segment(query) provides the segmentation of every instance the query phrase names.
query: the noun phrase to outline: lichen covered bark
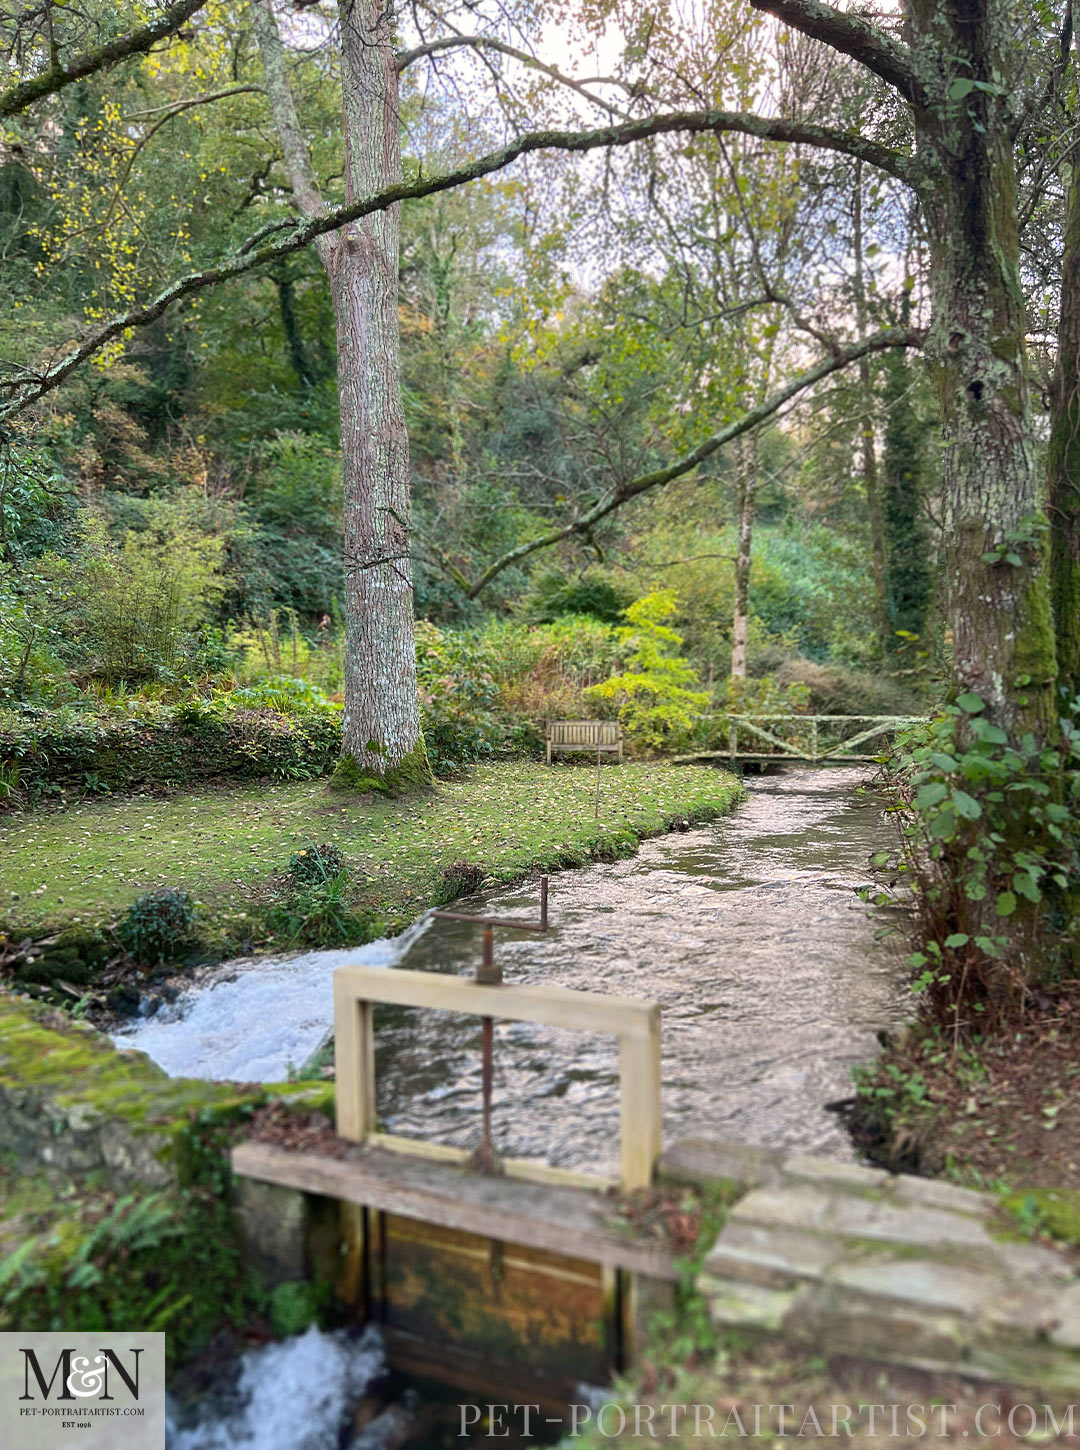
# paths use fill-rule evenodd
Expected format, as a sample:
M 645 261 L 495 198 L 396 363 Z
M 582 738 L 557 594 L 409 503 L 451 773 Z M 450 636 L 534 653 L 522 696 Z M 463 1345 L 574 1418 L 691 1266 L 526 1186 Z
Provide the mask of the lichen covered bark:
M 336 321 L 345 503 L 346 675 L 343 752 L 366 774 L 381 777 L 394 774 L 422 748 L 415 669 L 412 578 L 409 554 L 409 474 L 408 441 L 400 382 L 398 316 L 399 206 L 358 220 L 346 228 L 334 250 L 329 267 Z M 341 0 L 340 17 L 347 199 L 373 194 L 402 178 L 397 69 L 390 30 L 391 16 L 379 0 Z
M 400 205 L 362 217 L 318 243 L 329 280 L 336 325 L 344 503 L 345 628 L 345 700 L 341 766 L 335 778 L 340 787 L 352 781 L 399 786 L 431 782 L 421 733 L 416 682 L 409 519 L 410 511 L 408 441 L 400 381 L 398 314 Z M 350 204 L 402 182 L 397 64 L 392 42 L 392 12 L 379 0 L 339 0 L 346 197 Z M 269 0 L 261 0 L 254 12 L 270 102 L 297 205 L 309 220 L 324 208 L 290 87 L 282 44 Z
M 944 433 L 943 507 L 946 547 L 946 608 L 952 636 L 954 682 L 958 690 L 975 692 L 986 701 L 988 715 L 1013 735 L 1028 730 L 1045 737 L 1054 726 L 1056 661 L 1049 612 L 1042 482 L 1037 461 L 1025 346 L 1025 320 L 1019 277 L 1019 249 L 1009 76 L 1015 59 L 1015 8 L 1005 0 L 909 0 L 909 33 L 927 100 L 914 111 L 923 179 L 921 190 L 932 254 L 933 319 L 926 347 L 936 375 Z

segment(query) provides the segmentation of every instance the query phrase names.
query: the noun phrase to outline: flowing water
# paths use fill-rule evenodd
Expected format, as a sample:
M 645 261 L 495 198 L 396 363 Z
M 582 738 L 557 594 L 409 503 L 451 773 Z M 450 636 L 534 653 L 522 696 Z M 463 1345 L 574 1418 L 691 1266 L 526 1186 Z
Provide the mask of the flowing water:
M 892 841 L 878 802 L 855 795 L 861 769 L 826 766 L 749 779 L 750 799 L 731 816 L 707 827 L 646 842 L 635 858 L 555 875 L 551 884 L 549 932 L 543 937 L 498 931 L 496 951 L 509 981 L 542 982 L 656 1000 L 663 1006 L 664 1141 L 693 1134 L 850 1157 L 849 1141 L 824 1104 L 850 1092 L 850 1065 L 874 1055 L 876 1033 L 901 1017 L 899 953 L 894 941 L 875 940 L 882 920 L 856 898 L 870 853 Z M 396 942 L 231 965 L 117 1039 L 145 1050 L 172 1074 L 272 1081 L 303 1062 L 324 1038 L 332 1020 L 331 975 L 344 960 L 456 974 L 472 969 L 480 953 L 479 932 L 465 923 L 427 919 Z M 497 1147 L 506 1155 L 606 1170 L 615 1169 L 618 1120 L 618 1064 L 615 1040 L 525 1024 L 496 1023 L 494 1128 Z M 375 1014 L 380 1123 L 388 1131 L 466 1146 L 478 1140 L 479 1022 L 446 1014 L 382 1008 Z M 535 917 L 536 885 L 471 898 L 462 909 Z
M 708 1135 L 851 1158 L 851 1145 L 825 1103 L 850 1093 L 850 1066 L 875 1054 L 877 1033 L 902 1019 L 900 939 L 877 940 L 883 919 L 857 900 L 870 854 L 893 841 L 878 802 L 855 795 L 863 770 L 825 767 L 748 779 L 750 798 L 732 816 L 707 827 L 646 842 L 634 858 L 557 875 L 551 879 L 550 928 L 546 937 L 497 932 L 496 954 L 509 981 L 542 982 L 658 1000 L 663 1008 L 664 1139 Z M 172 1004 L 117 1037 L 120 1044 L 144 1049 L 172 1074 L 274 1082 L 324 1042 L 332 1021 L 331 972 L 344 961 L 449 973 L 469 972 L 480 956 L 479 932 L 468 924 L 428 918 L 396 941 L 216 968 Z M 199 1405 L 196 1424 L 171 1428 L 169 1450 L 327 1450 L 346 1442 L 355 1450 L 434 1444 L 433 1430 L 411 1422 L 407 1397 L 383 1411 L 350 1441 L 347 1427 L 380 1372 L 379 1337 L 327 1336 L 316 1332 L 245 1354 L 220 1394 Z M 529 1025 L 496 1023 L 494 1128 L 497 1148 L 507 1155 L 610 1172 L 618 1168 L 618 1061 L 613 1040 Z M 380 1125 L 387 1131 L 468 1146 L 479 1140 L 479 1025 L 476 1019 L 382 1007 L 375 1016 Z M 536 917 L 537 890 L 535 883 L 459 903 L 464 910 Z M 308 1373 L 314 1363 L 330 1366 L 332 1373 Z

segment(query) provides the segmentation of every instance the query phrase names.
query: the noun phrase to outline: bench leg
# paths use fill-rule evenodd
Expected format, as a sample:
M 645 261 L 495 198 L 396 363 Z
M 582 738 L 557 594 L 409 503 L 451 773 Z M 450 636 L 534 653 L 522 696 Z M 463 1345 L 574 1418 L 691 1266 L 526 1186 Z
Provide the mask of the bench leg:
M 549 768 L 552 763 L 552 747 L 549 741 L 546 748 L 547 760 L 547 764 Z

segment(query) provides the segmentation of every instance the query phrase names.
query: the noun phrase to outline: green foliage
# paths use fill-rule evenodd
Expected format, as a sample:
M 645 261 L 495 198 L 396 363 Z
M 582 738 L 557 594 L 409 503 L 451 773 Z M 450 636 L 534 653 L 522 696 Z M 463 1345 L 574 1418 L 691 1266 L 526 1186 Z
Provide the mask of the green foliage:
M 322 947 L 368 942 L 381 934 L 385 927 L 384 919 L 372 909 L 354 911 L 351 873 L 340 848 L 332 842 L 308 845 L 292 855 L 289 862 L 289 873 L 293 888 L 291 896 L 275 905 L 269 915 L 270 926 L 293 944 L 300 941 Z
M 154 965 L 176 957 L 189 943 L 195 918 L 195 909 L 188 891 L 163 888 L 139 895 L 129 908 L 118 929 L 118 935 L 131 954 L 141 962 Z
M 318 1321 L 320 1309 L 320 1296 L 315 1285 L 307 1281 L 289 1281 L 278 1285 L 271 1292 L 269 1298 L 269 1314 L 271 1327 L 276 1337 L 283 1339 L 301 1334 Z
M 0 758 L 19 770 L 22 792 L 33 801 L 54 794 L 130 790 L 146 786 L 179 786 L 214 780 L 277 779 L 312 779 L 332 768 L 340 750 L 341 730 L 339 712 L 322 708 L 285 716 L 266 711 L 231 707 L 219 700 L 205 700 L 197 696 L 176 707 L 137 697 L 111 715 L 68 706 L 55 711 L 0 711 Z
M 628 624 L 618 629 L 618 635 L 628 648 L 627 670 L 585 690 L 586 698 L 605 704 L 614 702 L 628 739 L 643 750 L 657 750 L 686 738 L 710 700 L 707 693 L 689 688 L 699 681 L 695 668 L 678 654 L 683 638 L 663 622 L 677 612 L 677 601 L 671 590 L 655 591 L 634 602 L 624 611 Z
M 343 869 L 345 864 L 341 850 L 332 842 L 313 844 L 306 846 L 291 856 L 289 862 L 289 871 L 296 885 L 312 885 L 325 882 Z
M 505 745 L 506 725 L 497 713 L 498 690 L 492 670 L 492 655 L 484 641 L 466 633 L 445 631 L 423 620 L 416 625 L 416 663 L 423 733 L 432 769 L 442 776 L 459 767 L 492 756 Z
M 915 985 L 937 1021 L 952 1024 L 958 1033 L 1022 1007 L 1028 987 L 1059 972 L 1075 948 L 1075 902 L 1080 883 L 1080 701 L 1070 703 L 1061 718 L 1058 741 L 1042 746 L 1029 733 L 1016 742 L 985 717 L 983 698 L 967 691 L 929 723 L 912 728 L 900 740 L 886 769 L 901 798 L 902 848 L 899 873 L 913 884 L 919 917 L 919 948 L 910 959 Z
M 924 632 L 934 579 L 933 550 L 922 500 L 925 490 L 927 425 L 918 415 L 915 397 L 917 379 L 901 349 L 886 355 L 884 401 L 887 411 L 883 458 L 882 521 L 885 550 L 887 603 L 894 651 L 900 648 L 905 637 L 918 639 Z
M 263 708 L 285 715 L 302 715 L 314 710 L 331 710 L 332 702 L 319 687 L 304 679 L 286 676 L 274 675 L 263 679 L 252 685 L 241 687 L 230 692 L 228 701 L 231 707 Z
M 612 624 L 618 623 L 632 597 L 626 585 L 593 570 L 572 577 L 557 569 L 546 569 L 532 579 L 529 589 L 519 603 L 522 618 L 533 624 L 549 624 L 567 616 L 584 615 Z
M 330 447 L 322 437 L 296 432 L 285 432 L 265 444 L 260 468 L 254 474 L 249 500 L 253 512 L 260 521 L 288 530 L 301 529 L 308 537 L 335 544 L 340 540 L 342 521 L 342 492 L 340 452 Z

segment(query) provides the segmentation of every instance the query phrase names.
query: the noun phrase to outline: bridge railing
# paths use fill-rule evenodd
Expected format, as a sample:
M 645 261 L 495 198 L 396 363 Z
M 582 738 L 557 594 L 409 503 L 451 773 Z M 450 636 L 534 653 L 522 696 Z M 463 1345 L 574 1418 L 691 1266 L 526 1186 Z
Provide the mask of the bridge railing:
M 905 726 L 916 723 L 918 717 L 895 715 L 730 714 L 712 717 L 722 738 L 726 728 L 726 749 L 702 749 L 675 758 L 684 761 L 711 758 L 727 758 L 731 760 L 771 761 L 789 759 L 804 762 L 815 762 L 871 759 L 886 738 Z

